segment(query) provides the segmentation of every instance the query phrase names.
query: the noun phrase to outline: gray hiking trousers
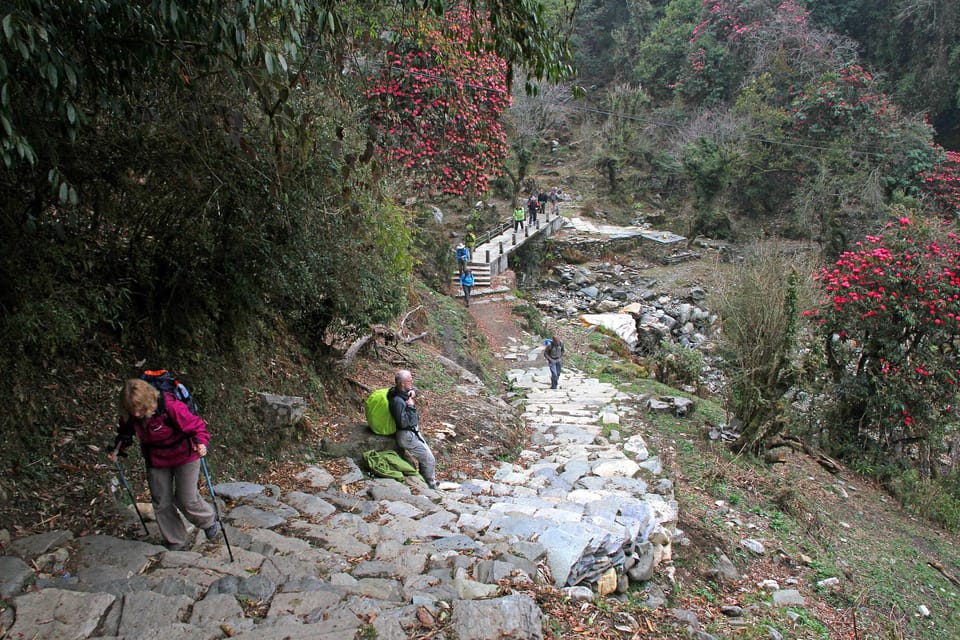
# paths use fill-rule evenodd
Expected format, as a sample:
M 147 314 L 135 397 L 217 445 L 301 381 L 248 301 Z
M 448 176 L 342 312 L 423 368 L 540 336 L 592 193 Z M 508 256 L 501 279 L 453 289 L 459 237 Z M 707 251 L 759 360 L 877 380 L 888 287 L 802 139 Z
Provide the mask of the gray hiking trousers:
M 396 441 L 399 447 L 410 453 L 419 464 L 419 471 L 426 482 L 435 482 L 435 458 L 430 449 L 417 431 L 405 430 L 398 430 L 396 433 Z
M 212 525 L 215 519 L 215 513 L 211 505 L 201 498 L 198 488 L 200 463 L 200 459 L 170 468 L 147 468 L 147 479 L 156 518 L 161 534 L 169 546 L 182 545 L 187 542 L 187 531 L 178 511 L 182 512 L 190 522 L 203 529 Z

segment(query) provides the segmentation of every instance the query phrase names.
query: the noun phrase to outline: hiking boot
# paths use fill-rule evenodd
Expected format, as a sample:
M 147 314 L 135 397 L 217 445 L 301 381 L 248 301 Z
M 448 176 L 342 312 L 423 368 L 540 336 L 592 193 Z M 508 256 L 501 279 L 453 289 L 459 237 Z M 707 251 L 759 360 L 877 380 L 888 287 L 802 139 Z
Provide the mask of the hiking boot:
M 432 490 L 436 490 L 438 486 L 438 484 L 436 480 L 428 480 L 426 483 L 428 487 Z
M 220 522 L 215 520 L 210 526 L 204 529 L 205 537 L 206 535 L 207 540 L 212 540 L 216 538 L 220 535 L 221 531 L 221 527 Z
M 165 543 L 166 548 L 170 551 L 186 551 L 191 547 L 185 543 L 177 544 Z

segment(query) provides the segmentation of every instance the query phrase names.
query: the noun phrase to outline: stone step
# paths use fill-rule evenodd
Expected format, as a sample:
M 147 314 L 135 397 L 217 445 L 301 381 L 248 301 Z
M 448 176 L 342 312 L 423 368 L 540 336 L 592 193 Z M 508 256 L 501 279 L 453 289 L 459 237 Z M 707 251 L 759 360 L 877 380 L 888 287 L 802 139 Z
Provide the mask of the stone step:
M 470 262 L 468 265 L 473 273 L 475 280 L 475 287 L 489 287 L 492 280 L 490 266 L 485 263 L 478 263 Z M 459 281 L 460 275 L 458 270 L 451 275 L 451 280 L 455 285 L 459 285 Z
M 471 292 L 471 299 L 477 298 L 481 298 L 498 295 L 511 292 L 511 288 L 503 286 L 498 287 L 486 286 L 479 286 L 475 285 Z M 455 297 L 460 298 L 464 297 L 463 290 L 458 286 L 454 294 Z

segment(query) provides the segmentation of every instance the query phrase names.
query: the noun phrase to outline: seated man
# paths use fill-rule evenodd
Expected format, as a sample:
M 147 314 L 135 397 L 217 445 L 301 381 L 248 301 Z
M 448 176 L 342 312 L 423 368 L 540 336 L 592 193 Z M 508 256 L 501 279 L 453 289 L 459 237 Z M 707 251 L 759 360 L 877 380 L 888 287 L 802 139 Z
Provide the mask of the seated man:
M 419 432 L 419 419 L 415 404 L 417 391 L 413 384 L 413 377 L 411 372 L 407 370 L 400 370 L 395 373 L 395 386 L 389 389 L 387 395 L 390 411 L 397 425 L 396 440 L 399 447 L 410 453 L 419 464 L 419 471 L 430 489 L 435 489 L 437 485 L 435 474 L 435 458 Z

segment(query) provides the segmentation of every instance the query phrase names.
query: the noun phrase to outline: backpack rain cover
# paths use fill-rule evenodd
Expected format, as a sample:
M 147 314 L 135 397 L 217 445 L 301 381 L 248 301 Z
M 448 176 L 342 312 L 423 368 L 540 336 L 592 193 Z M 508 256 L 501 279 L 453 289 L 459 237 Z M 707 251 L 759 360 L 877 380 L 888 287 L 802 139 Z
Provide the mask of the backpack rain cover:
M 388 388 L 383 388 L 375 391 L 370 394 L 366 401 L 365 411 L 368 425 L 374 433 L 385 436 L 394 434 L 397 430 L 397 426 L 389 410 L 389 405 L 387 397 Z

